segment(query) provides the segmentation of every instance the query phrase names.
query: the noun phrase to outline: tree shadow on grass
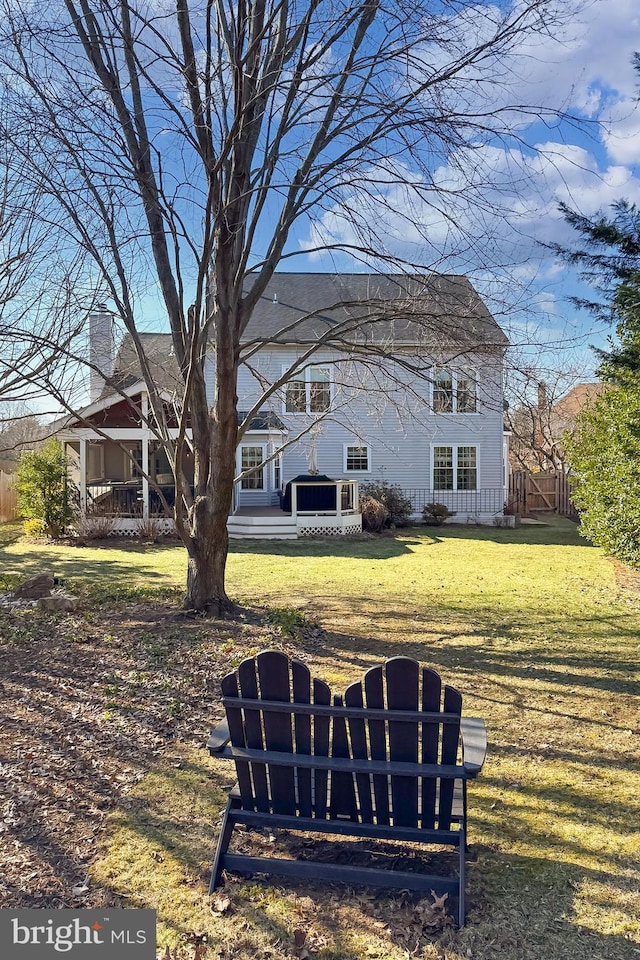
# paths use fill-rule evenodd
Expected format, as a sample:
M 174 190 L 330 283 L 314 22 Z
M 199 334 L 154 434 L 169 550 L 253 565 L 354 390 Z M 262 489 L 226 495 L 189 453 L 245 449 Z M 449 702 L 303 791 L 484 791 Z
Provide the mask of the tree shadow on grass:
M 549 637 L 542 639 L 526 635 L 532 628 L 528 610 L 517 616 L 506 616 L 499 611 L 456 606 L 427 612 L 396 609 L 364 599 L 350 602 L 350 615 L 357 621 L 365 621 L 371 633 L 363 636 L 328 630 L 327 644 L 316 651 L 318 662 L 328 661 L 333 671 L 349 673 L 366 669 L 374 663 L 395 656 L 408 656 L 439 669 L 455 672 L 458 682 L 465 678 L 473 687 L 475 680 L 503 682 L 537 682 L 560 690 L 581 687 L 600 692 L 633 696 L 637 691 L 635 651 L 638 633 L 638 615 L 634 612 L 613 615 L 606 613 L 573 619 L 568 627 L 561 614 L 538 620 L 538 630 Z M 323 608 L 323 598 L 315 597 L 312 609 Z M 324 610 L 330 610 L 334 598 L 326 596 Z M 620 640 L 620 650 L 610 645 L 614 635 Z M 556 628 L 566 633 L 564 641 L 555 635 Z M 412 634 L 406 637 L 408 623 Z M 395 621 L 399 627 L 394 634 Z
M 305 538 L 296 540 L 262 540 L 258 539 L 232 540 L 230 546 L 230 553 L 241 555 L 253 555 L 296 558 L 348 557 L 354 559 L 384 560 L 396 558 L 411 553 L 415 547 L 439 543 L 439 537 L 411 529 L 400 532 L 395 536 Z
M 402 555 L 417 546 L 428 545 L 435 546 L 449 540 L 488 542 L 507 545 L 590 547 L 590 543 L 581 537 L 575 524 L 563 518 L 555 518 L 554 522 L 548 524 L 519 526 L 515 528 L 506 528 L 473 524 L 447 524 L 437 527 L 422 525 L 396 528 L 395 534 L 380 536 L 308 538 L 296 540 L 232 540 L 231 552 L 240 553 L 294 557 L 301 556 L 344 556 L 383 559 Z
M 14 555 L 0 552 L 0 561 L 2 565 L 2 573 L 7 589 L 14 589 L 20 583 L 40 573 L 51 572 L 61 585 L 73 591 L 88 592 L 98 600 L 118 599 L 120 595 L 129 595 L 137 589 L 147 590 L 162 599 L 163 590 L 168 598 L 178 589 L 175 583 L 168 580 L 166 574 L 158 570 L 151 555 L 147 563 L 137 563 L 133 570 L 126 554 L 120 559 L 105 556 L 89 559 L 82 556 L 74 557 L 59 553 L 49 548 L 43 548 L 40 554 Z
M 420 928 L 414 908 L 417 898 L 385 892 L 259 877 L 246 881 L 229 875 L 218 895 L 225 906 L 212 916 L 206 902 L 206 886 L 218 828 L 218 815 L 234 768 L 220 761 L 194 760 L 181 764 L 181 770 L 165 767 L 146 790 L 143 782 L 128 808 L 122 812 L 119 842 L 132 847 L 128 858 L 136 860 L 142 886 L 129 892 L 137 905 L 157 907 L 159 920 L 176 940 L 195 929 L 209 932 L 209 943 L 233 945 L 227 956 L 245 960 L 263 950 L 277 958 L 295 955 L 294 930 L 302 928 L 309 936 L 308 947 L 320 942 L 325 960 L 363 960 L 375 948 L 379 955 L 419 947 L 425 951 L 437 943 L 443 957 L 473 956 L 477 960 L 574 960 L 578 955 L 593 960 L 636 960 L 638 945 L 630 940 L 635 926 L 630 915 L 626 923 L 623 910 L 634 898 L 634 881 L 627 866 L 613 858 L 601 868 L 582 867 L 574 861 L 586 852 L 566 844 L 536 856 L 504 852 L 513 843 L 532 841 L 526 826 L 508 805 L 497 823 L 486 800 L 474 801 L 471 828 L 495 833 L 495 843 L 472 843 L 469 867 L 467 925 L 463 930 L 432 931 Z M 175 906 L 183 897 L 180 883 L 167 874 L 166 862 L 177 861 L 200 879 L 187 893 L 192 909 L 187 915 Z M 265 835 L 241 833 L 239 842 L 245 849 L 257 844 L 259 854 L 268 856 L 271 843 Z M 286 856 L 301 852 L 299 835 L 278 832 L 277 842 Z M 339 841 L 333 863 L 356 855 L 349 844 Z M 127 893 L 127 868 L 121 872 L 120 891 Z M 313 859 L 312 841 L 307 838 L 304 850 Z M 327 857 L 325 839 L 319 856 Z M 365 841 L 368 856 L 373 842 Z

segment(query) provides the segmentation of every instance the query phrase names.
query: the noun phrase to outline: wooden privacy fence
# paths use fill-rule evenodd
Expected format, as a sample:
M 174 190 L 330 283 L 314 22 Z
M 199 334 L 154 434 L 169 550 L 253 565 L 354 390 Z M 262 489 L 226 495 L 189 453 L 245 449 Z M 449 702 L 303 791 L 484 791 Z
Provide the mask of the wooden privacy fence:
M 509 505 L 514 512 L 525 514 L 531 511 L 553 511 L 576 521 L 580 518 L 571 498 L 572 486 L 570 477 L 564 471 L 547 471 L 534 473 L 522 470 L 512 472 L 509 478 Z
M 17 496 L 15 491 L 12 486 L 14 478 L 12 474 L 6 474 L 0 470 L 0 523 L 17 519 Z

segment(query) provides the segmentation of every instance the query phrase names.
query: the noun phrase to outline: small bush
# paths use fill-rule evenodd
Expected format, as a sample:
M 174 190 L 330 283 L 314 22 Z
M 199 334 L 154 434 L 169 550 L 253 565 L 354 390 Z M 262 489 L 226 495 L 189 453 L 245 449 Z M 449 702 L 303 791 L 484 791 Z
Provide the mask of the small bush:
M 371 496 L 360 496 L 360 511 L 362 515 L 362 522 L 364 530 L 371 533 L 379 533 L 384 529 L 388 522 L 389 516 L 389 512 L 386 506 L 380 501 Z
M 147 519 L 143 519 L 138 522 L 137 533 L 141 540 L 147 540 L 156 543 L 162 538 L 163 532 L 161 522 L 155 517 L 148 517 Z
M 26 536 L 37 538 L 45 535 L 45 526 L 43 520 L 35 518 L 31 518 L 23 521 L 23 529 Z
M 424 521 L 427 525 L 433 525 L 438 526 L 443 524 L 449 517 L 453 515 L 446 505 L 438 502 L 432 502 L 425 505 L 423 509 L 422 514 Z
M 74 521 L 74 529 L 77 537 L 81 540 L 88 540 L 105 539 L 111 535 L 115 528 L 115 519 L 110 517 L 91 515 L 84 516 L 78 515 Z
M 72 511 L 69 495 L 67 477 L 67 461 L 61 444 L 53 438 L 42 449 L 26 451 L 21 455 L 16 475 L 15 488 L 17 492 L 18 511 L 25 520 L 36 520 L 41 522 L 44 535 L 55 540 L 63 535 L 65 528 L 72 518 Z
M 383 504 L 387 511 L 386 525 L 404 526 L 408 523 L 413 511 L 412 501 L 409 497 L 405 496 L 400 486 L 390 484 L 384 481 L 363 484 L 360 489 L 362 498 L 371 498 Z
M 296 608 L 286 607 L 273 607 L 266 612 L 265 618 L 267 623 L 278 631 L 283 636 L 292 639 L 296 639 L 307 622 L 307 617 Z

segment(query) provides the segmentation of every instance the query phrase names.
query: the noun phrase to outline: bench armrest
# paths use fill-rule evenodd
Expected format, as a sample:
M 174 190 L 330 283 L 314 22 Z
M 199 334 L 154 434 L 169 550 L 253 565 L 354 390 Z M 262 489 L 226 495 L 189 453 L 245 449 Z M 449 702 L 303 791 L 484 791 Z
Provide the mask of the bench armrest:
M 487 735 L 485 722 L 481 718 L 471 717 L 462 717 L 460 726 L 463 748 L 462 764 L 470 777 L 476 777 L 481 771 L 487 753 Z
M 212 731 L 207 742 L 207 746 L 211 755 L 220 754 L 224 750 L 230 739 L 229 729 L 227 720 L 223 718 Z

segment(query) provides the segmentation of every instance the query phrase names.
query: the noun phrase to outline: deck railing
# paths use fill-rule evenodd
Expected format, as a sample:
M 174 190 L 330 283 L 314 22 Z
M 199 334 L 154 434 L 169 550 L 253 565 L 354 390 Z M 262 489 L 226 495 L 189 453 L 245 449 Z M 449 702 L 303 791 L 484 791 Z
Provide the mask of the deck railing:
M 294 520 L 298 516 L 342 516 L 359 513 L 358 480 L 338 480 L 334 481 L 319 481 L 311 486 L 336 487 L 335 509 L 328 509 L 302 510 L 298 509 L 298 487 L 309 487 L 309 483 L 291 483 L 291 516 Z
M 87 484 L 87 506 L 88 512 L 95 516 L 118 518 L 142 518 L 144 513 L 143 506 L 143 490 L 142 481 L 131 482 L 121 481 L 107 481 Z M 157 491 L 150 486 L 149 493 L 149 516 L 158 517 L 166 516 L 164 505 Z M 175 504 L 175 490 L 174 486 L 162 485 L 162 492 L 170 509 Z

